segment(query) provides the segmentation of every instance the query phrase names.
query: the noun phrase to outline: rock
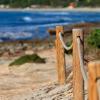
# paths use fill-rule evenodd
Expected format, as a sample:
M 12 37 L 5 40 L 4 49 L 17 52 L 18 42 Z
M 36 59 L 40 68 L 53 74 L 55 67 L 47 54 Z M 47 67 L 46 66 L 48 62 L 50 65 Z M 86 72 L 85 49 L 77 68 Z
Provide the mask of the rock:
M 32 50 L 28 50 L 24 52 L 26 53 L 25 54 L 27 55 L 31 55 L 35 52 Z

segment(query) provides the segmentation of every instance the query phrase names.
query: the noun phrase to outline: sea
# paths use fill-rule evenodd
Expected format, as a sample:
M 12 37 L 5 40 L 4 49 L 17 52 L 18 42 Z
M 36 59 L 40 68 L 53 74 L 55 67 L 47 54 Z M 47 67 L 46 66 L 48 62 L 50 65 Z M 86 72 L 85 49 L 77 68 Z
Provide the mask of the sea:
M 49 38 L 48 28 L 49 29 L 53 29 L 58 25 L 66 25 L 78 23 L 91 22 L 100 22 L 100 12 L 96 12 L 82 11 L 0 11 L 0 42 L 16 40 L 24 40 L 45 39 Z

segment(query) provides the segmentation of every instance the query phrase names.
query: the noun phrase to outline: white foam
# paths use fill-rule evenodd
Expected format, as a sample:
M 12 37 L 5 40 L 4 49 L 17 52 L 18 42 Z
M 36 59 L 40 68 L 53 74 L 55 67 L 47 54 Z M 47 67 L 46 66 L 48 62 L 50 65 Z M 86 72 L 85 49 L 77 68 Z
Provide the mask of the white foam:
M 43 24 L 37 25 L 33 26 L 35 27 L 50 27 L 60 25 L 66 25 L 71 24 L 66 22 L 64 23 L 55 23 L 45 24 L 41 25 Z
M 67 12 L 43 12 L 43 15 L 69 15 L 71 13 Z
M 13 39 L 24 38 L 28 38 L 32 37 L 32 33 L 27 33 L 29 32 L 25 33 L 27 32 L 20 32 L 18 33 L 17 31 L 17 34 L 12 32 L 8 32 L 4 33 L 0 33 L 0 38 L 6 38 Z
M 31 22 L 33 20 L 31 19 L 33 18 L 27 16 L 23 17 L 23 20 L 27 22 Z

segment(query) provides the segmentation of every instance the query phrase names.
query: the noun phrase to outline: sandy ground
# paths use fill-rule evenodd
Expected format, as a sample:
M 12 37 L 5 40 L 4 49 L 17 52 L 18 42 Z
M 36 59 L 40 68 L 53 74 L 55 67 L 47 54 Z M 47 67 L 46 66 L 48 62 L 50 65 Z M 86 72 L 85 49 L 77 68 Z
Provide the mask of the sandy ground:
M 93 12 L 97 11 L 95 12 L 100 12 L 100 7 L 94 7 L 96 8 L 90 7 L 86 7 L 74 8 L 70 8 L 67 7 L 63 8 L 23 8 L 25 9 L 19 8 L 0 8 L 0 11 L 82 11 Z
M 50 91 L 50 87 L 55 89 L 56 85 L 54 84 L 57 83 L 57 79 L 56 64 L 56 56 L 55 49 L 47 49 L 49 50 L 45 50 L 37 53 L 40 55 L 40 56 L 46 58 L 46 64 L 37 64 L 33 63 L 29 64 L 29 63 L 19 66 L 15 66 L 11 67 L 8 66 L 11 61 L 8 61 L 4 63 L 0 64 L 0 100 L 45 100 L 47 99 L 43 98 L 44 93 L 45 95 L 46 96 L 48 95 L 44 92 L 48 90 L 49 91 Z M 67 66 L 70 70 L 71 64 L 71 56 L 66 55 L 67 61 Z M 63 90 L 66 89 L 68 89 L 69 86 L 65 86 L 60 87 L 58 86 L 57 88 L 59 91 L 59 88 Z M 39 94 L 41 94 L 41 92 L 43 93 L 42 95 L 42 99 L 41 99 L 41 95 L 39 99 Z M 48 96 L 50 98 L 48 100 L 56 100 L 56 99 L 52 99 Z M 46 90 L 46 86 L 47 86 L 47 90 Z M 58 100 L 60 100 L 61 99 L 57 99 Z M 57 92 L 56 89 L 55 91 Z M 71 85 L 70 83 L 69 85 Z M 70 100 L 69 98 L 68 100 Z M 35 94 L 37 95 L 34 95 Z

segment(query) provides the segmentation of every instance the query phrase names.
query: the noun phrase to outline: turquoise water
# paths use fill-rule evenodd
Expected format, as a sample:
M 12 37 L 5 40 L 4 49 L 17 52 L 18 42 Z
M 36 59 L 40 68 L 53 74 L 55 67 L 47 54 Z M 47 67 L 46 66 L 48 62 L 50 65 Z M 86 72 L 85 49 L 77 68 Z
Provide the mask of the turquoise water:
M 85 22 L 100 22 L 100 12 L 88 12 L 72 11 L 0 11 L 0 41 L 14 40 L 18 40 L 35 39 L 42 39 L 49 38 L 49 33 L 46 31 L 50 28 L 55 28 L 56 25 L 64 25 L 76 23 Z

